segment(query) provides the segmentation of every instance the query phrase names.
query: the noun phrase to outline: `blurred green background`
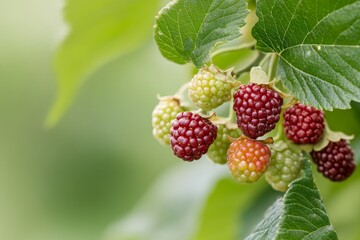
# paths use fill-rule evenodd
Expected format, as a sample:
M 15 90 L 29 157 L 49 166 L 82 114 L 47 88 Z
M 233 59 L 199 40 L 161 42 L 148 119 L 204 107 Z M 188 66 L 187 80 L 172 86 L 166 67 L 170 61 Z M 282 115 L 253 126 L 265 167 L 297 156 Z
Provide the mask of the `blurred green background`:
M 157 102 L 156 94 L 164 95 L 173 94 L 190 76 L 189 67 L 176 65 L 164 59 L 160 54 L 152 38 L 150 30 L 141 46 L 125 55 L 111 61 L 90 77 L 79 93 L 73 105 L 55 128 L 47 130 L 44 126 L 44 120 L 56 96 L 57 86 L 53 63 L 54 53 L 66 31 L 61 11 L 64 3 L 60 1 L 36 0 L 0 0 L 0 217 L 0 240 L 94 240 L 101 239 L 108 227 L 131 210 L 162 171 L 175 164 L 181 164 L 166 147 L 162 147 L 151 136 L 151 111 Z M 320 189 L 324 195 L 332 221 L 341 233 L 348 233 L 354 240 L 359 232 L 355 227 L 359 224 L 359 217 L 354 214 L 353 207 L 359 206 L 357 198 L 351 195 L 359 192 L 359 173 L 348 183 L 334 185 L 317 176 Z M 186 175 L 189 181 L 184 185 L 186 189 L 192 181 L 197 181 L 197 187 L 208 186 L 209 175 L 222 174 L 223 167 L 214 168 L 209 166 L 209 162 L 197 164 L 193 174 Z M 329 114 L 330 126 L 336 126 L 338 122 L 346 116 L 348 123 L 334 130 L 343 130 L 347 133 L 360 132 L 358 108 L 358 113 L 348 111 Z M 261 216 L 266 208 L 272 201 L 266 199 L 257 214 Z M 196 178 L 196 168 L 208 171 L 200 180 Z M 194 186 L 193 193 L 205 194 L 206 187 L 198 189 Z M 178 212 L 168 212 L 168 218 L 175 218 Z M 165 195 L 170 195 L 170 185 L 165 185 Z M 144 9 L 149 7 L 149 2 L 144 0 L 142 5 Z M 359 154 L 359 140 L 353 142 Z M 146 24 L 151 31 L 154 22 L 150 21 Z M 154 210 L 165 211 L 159 206 L 155 206 Z M 270 199 L 273 200 L 277 195 L 272 192 Z M 189 165 L 182 164 L 182 168 L 190 169 Z M 247 215 L 255 215 L 249 209 Z M 269 187 L 264 191 L 269 193 Z
M 188 78 L 186 68 L 178 66 L 163 59 L 155 46 L 151 36 L 152 22 L 148 22 L 149 33 L 146 42 L 138 49 L 111 62 L 91 77 L 82 89 L 72 107 L 56 127 L 48 130 L 44 128 L 44 120 L 56 96 L 56 78 L 52 65 L 54 52 L 64 33 L 64 25 L 61 14 L 63 1 L 33 0 L 20 0 L 14 1 L 0 0 L 0 174 L 0 239 L 9 240 L 61 240 L 100 239 L 106 228 L 134 205 L 161 170 L 176 162 L 170 151 L 153 140 L 151 133 L 151 110 L 157 102 L 156 94 L 171 94 Z

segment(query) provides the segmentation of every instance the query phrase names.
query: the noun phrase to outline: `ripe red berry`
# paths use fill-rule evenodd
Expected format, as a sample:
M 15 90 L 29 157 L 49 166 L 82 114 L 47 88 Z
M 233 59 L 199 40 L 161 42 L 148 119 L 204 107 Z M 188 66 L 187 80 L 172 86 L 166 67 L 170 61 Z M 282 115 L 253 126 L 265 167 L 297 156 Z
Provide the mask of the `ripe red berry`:
M 317 165 L 318 171 L 322 173 L 325 177 L 333 181 L 342 181 L 349 177 L 354 171 L 356 167 L 354 161 L 354 155 L 348 143 L 344 140 L 340 140 L 339 142 L 330 142 L 325 148 L 320 151 L 312 151 L 311 154 L 313 160 Z
M 228 167 L 233 176 L 241 183 L 252 182 L 256 182 L 266 171 L 270 163 L 270 159 L 271 153 L 269 148 L 262 142 L 242 137 L 231 143 L 227 153 L 228 163 Z
M 275 124 L 279 121 L 283 99 L 277 92 L 264 85 L 260 85 L 253 83 L 246 85 L 241 85 L 238 91 L 235 92 L 234 97 L 234 103 L 233 108 L 236 113 L 238 126 L 243 132 L 247 136 L 254 139 L 258 137 L 262 136 L 275 128 Z
M 200 115 L 189 112 L 180 112 L 173 123 L 170 131 L 171 135 L 171 146 L 175 155 L 184 160 L 189 161 L 198 160 L 203 154 L 207 153 L 209 147 L 213 143 L 217 136 L 217 127 L 208 120 L 200 116 Z
M 284 120 L 283 124 L 287 138 L 291 140 L 297 144 L 316 144 L 320 139 L 322 135 L 324 128 L 324 115 L 322 111 L 315 108 L 311 106 L 307 106 L 300 103 L 297 103 L 285 111 L 284 116 Z

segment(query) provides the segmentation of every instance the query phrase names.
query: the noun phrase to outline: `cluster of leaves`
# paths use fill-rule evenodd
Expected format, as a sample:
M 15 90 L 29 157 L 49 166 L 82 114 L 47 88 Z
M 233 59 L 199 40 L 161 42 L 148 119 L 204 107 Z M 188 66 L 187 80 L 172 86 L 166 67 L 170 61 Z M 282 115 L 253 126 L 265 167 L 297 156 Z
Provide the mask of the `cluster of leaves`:
M 355 0 L 345 0 L 332 5 L 330 1 L 309 1 L 288 2 L 272 0 L 273 1 L 259 1 L 256 6 L 256 13 L 259 19 L 253 30 L 253 35 L 257 41 L 257 47 L 260 51 L 277 53 L 280 57 L 278 75 L 284 85 L 302 102 L 321 109 L 330 110 L 334 108 L 347 109 L 351 100 L 360 101 L 359 64 L 356 58 L 360 52 L 359 25 L 359 14 L 360 2 Z M 181 63 L 191 61 L 199 68 L 210 60 L 210 53 L 216 45 L 239 37 L 240 33 L 239 28 L 243 25 L 247 10 L 245 1 L 220 1 L 196 1 L 198 5 L 193 5 L 191 1 L 178 1 L 163 9 L 157 20 L 157 27 L 155 31 L 155 37 L 163 55 L 174 62 Z

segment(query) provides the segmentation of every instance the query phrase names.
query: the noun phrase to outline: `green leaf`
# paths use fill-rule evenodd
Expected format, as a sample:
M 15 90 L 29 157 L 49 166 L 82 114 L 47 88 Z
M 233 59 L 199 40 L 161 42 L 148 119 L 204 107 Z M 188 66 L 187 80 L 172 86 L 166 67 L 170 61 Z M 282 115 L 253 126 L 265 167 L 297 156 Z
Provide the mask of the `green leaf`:
M 58 79 L 58 96 L 46 120 L 46 126 L 51 127 L 57 123 L 72 102 L 78 90 L 85 80 L 100 67 L 111 60 L 128 52 L 139 46 L 151 32 L 151 26 L 153 15 L 155 14 L 158 0 L 100 0 L 94 1 L 76 0 L 67 0 L 64 12 L 65 18 L 68 23 L 70 28 L 70 32 L 59 47 L 56 53 L 54 63 L 56 72 Z
M 250 201 L 252 201 L 259 191 L 264 189 L 264 184 L 250 185 L 236 183 L 233 179 L 225 178 L 217 182 L 216 186 L 214 187 L 207 200 L 200 216 L 198 229 L 193 238 L 193 240 L 234 240 L 238 234 L 239 226 L 238 218 L 240 214 L 246 210 L 246 207 Z
M 161 52 L 166 58 L 177 63 L 182 64 L 191 61 L 200 69 L 209 59 L 211 50 L 217 45 L 240 37 L 240 28 L 245 24 L 244 19 L 248 13 L 246 0 L 174 0 L 161 10 L 156 20 L 155 31 L 155 38 Z
M 253 34 L 257 41 L 257 48 L 262 51 L 278 53 L 280 57 L 278 72 L 278 76 L 286 87 L 301 101 L 319 108 L 330 110 L 337 108 L 343 109 L 350 108 L 350 100 L 360 101 L 360 62 L 357 58 L 360 54 L 360 0 L 344 0 L 340 1 L 326 0 L 302 0 L 296 1 L 274 0 L 265 1 L 257 1 L 257 13 L 259 20 L 253 30 Z
M 294 240 L 299 239 L 315 239 L 337 239 L 336 233 L 330 222 L 325 208 L 319 192 L 314 182 L 311 169 L 310 160 L 304 159 L 303 176 L 299 179 L 294 181 L 284 196 L 276 201 L 267 212 L 264 219 L 258 224 L 252 234 L 247 237 L 246 240 L 290 239 Z

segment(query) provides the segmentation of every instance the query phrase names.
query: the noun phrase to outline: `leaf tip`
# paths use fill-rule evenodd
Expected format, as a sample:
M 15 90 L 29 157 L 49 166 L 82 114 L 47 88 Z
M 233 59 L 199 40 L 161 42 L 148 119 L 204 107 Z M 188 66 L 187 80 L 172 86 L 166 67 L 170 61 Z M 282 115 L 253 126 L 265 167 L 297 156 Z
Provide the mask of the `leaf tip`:
M 44 126 L 45 129 L 51 129 L 55 127 L 61 119 L 65 113 L 70 104 L 72 100 L 73 99 L 66 98 L 60 95 L 59 95 L 55 102 L 52 106 L 50 110 L 45 119 Z

